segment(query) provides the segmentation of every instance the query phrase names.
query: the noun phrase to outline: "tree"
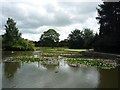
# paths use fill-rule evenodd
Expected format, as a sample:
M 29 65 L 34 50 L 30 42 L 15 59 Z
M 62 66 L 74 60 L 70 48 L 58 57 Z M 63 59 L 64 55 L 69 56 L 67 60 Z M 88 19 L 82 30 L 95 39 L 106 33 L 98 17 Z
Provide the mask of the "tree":
M 93 31 L 88 28 L 85 28 L 83 31 L 84 36 L 83 34 L 84 44 L 84 48 L 87 48 L 88 49 L 93 47 L 93 43 L 94 37 Z
M 72 34 L 69 34 L 68 38 L 69 44 L 69 48 L 74 49 L 72 48 L 76 49 L 83 48 L 84 41 L 83 38 L 83 32 L 77 29 L 75 29 L 75 30 L 70 33 Z
M 65 39 L 59 42 L 59 47 L 68 47 L 68 39 Z
M 7 22 L 5 26 L 5 31 L 6 31 L 4 35 L 2 35 L 3 49 L 4 50 L 19 50 L 17 51 L 21 50 L 19 51 L 24 50 L 34 50 L 35 48 L 33 43 L 29 41 L 22 38 L 21 39 L 21 34 L 16 26 L 16 22 L 11 18 L 8 18 Z
M 5 30 L 6 32 L 3 36 L 3 46 L 7 49 L 11 48 L 16 42 L 17 44 L 17 42 L 21 37 L 21 33 L 19 33 L 19 31 L 17 27 L 16 28 L 16 23 L 12 18 L 8 18 L 7 22 L 5 26 Z
M 59 42 L 59 38 L 60 34 L 58 33 L 53 29 L 48 29 L 50 30 L 46 31 L 41 35 L 40 40 L 41 45 L 44 46 L 52 47 L 52 48 L 56 46 L 57 46 L 58 42 Z
M 40 41 L 33 41 L 33 42 L 35 45 L 35 47 L 41 47 Z
M 97 7 L 98 14 L 98 17 L 95 18 L 99 21 L 100 27 L 99 38 L 97 47 L 95 49 L 97 50 L 110 52 L 120 52 L 120 51 L 118 51 L 118 48 L 120 48 L 120 35 L 119 37 L 120 31 L 120 26 L 119 28 L 120 22 L 120 1 L 118 2 L 103 2 L 103 4 L 100 4 L 98 9 Z
M 93 43 L 94 50 L 97 46 L 98 48 L 97 44 L 98 45 L 99 36 L 97 32 L 94 36 Z

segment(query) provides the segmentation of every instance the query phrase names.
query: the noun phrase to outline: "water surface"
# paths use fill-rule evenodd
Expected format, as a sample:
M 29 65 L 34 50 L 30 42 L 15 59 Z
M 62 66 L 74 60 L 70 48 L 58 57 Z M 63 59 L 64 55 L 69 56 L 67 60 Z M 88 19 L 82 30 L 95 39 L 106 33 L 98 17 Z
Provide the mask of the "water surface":
M 0 70 L 2 67 L 2 71 L 0 71 L 0 75 L 2 72 L 2 87 L 5 88 L 117 88 L 118 86 L 118 77 L 119 77 L 118 73 L 118 69 L 117 67 L 114 69 L 102 69 L 95 67 L 73 67 L 69 66 L 64 60 L 66 59 L 63 57 L 59 57 L 59 64 L 57 65 L 44 65 L 40 63 L 42 62 L 32 62 L 28 63 L 22 62 L 3 62 L 2 66 L 0 63 Z M 40 55 L 35 52 L 29 52 L 28 54 L 26 53 L 16 53 L 5 54 L 3 57 L 5 58 L 3 60 L 10 57 L 14 57 L 22 55 Z

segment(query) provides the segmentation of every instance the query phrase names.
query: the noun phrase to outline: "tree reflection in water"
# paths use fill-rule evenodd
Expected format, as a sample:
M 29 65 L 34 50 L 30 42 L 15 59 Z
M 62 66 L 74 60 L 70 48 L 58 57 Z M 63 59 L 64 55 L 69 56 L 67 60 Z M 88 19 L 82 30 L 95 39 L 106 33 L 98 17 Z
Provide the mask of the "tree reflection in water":
M 14 75 L 18 69 L 18 68 L 22 67 L 21 66 L 19 62 L 5 62 L 4 65 L 4 73 L 7 79 L 8 77 L 9 79 L 13 77 L 14 77 Z

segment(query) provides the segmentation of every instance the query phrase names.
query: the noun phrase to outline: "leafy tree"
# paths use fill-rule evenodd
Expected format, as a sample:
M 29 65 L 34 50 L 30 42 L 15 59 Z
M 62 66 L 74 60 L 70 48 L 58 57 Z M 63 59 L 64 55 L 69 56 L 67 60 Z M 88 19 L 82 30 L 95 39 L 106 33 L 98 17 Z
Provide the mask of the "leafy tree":
M 114 52 L 120 52 L 120 51 L 118 51 L 118 48 L 120 48 L 120 35 L 119 37 L 120 31 L 120 26 L 119 28 L 120 22 L 120 1 L 118 2 L 103 2 L 103 4 L 100 4 L 98 9 L 97 7 L 98 14 L 98 17 L 96 18 L 99 22 L 100 26 L 99 38 L 97 47 L 94 49 L 101 51 Z
M 2 36 L 3 45 L 3 49 L 8 50 L 19 50 L 17 51 L 22 50 L 22 51 L 25 50 L 34 50 L 35 48 L 33 43 L 29 41 L 22 38 L 21 39 L 21 34 L 16 26 L 16 22 L 11 18 L 8 18 L 7 22 L 5 26 L 5 31 L 7 32 L 3 35 Z
M 7 47 L 5 48 L 8 49 L 14 45 L 16 42 L 17 44 L 17 42 L 20 38 L 21 37 L 21 33 L 19 33 L 19 31 L 17 27 L 16 28 L 16 23 L 12 18 L 8 18 L 7 22 L 5 26 L 5 30 L 6 32 L 3 37 L 3 46 Z
M 94 37 L 93 31 L 88 28 L 85 28 L 83 31 L 84 36 L 83 34 L 84 44 L 84 48 L 92 48 L 93 47 L 93 43 Z
M 83 32 L 77 29 L 75 29 L 75 30 L 70 33 L 72 34 L 69 34 L 68 38 L 69 44 L 69 48 L 71 48 L 74 49 L 72 48 L 76 49 L 83 48 L 84 41 L 83 38 Z
M 59 42 L 59 38 L 60 34 L 58 33 L 53 29 L 49 29 L 49 30 L 44 32 L 41 36 L 40 38 L 40 42 L 42 46 L 48 46 L 53 48 L 53 47 L 57 46 L 58 42 Z

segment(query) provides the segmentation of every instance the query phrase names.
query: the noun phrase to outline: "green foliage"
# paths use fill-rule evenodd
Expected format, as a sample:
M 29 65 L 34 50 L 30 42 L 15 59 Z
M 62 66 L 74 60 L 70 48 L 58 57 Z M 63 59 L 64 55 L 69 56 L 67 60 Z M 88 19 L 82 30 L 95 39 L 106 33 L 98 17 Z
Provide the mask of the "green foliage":
M 33 43 L 25 39 L 21 38 L 21 40 L 20 38 L 16 44 L 11 47 L 14 49 L 20 51 L 28 51 L 33 50 L 31 51 L 35 50 L 35 47 Z
M 5 26 L 5 30 L 6 32 L 3 36 L 3 46 L 7 49 L 11 48 L 20 38 L 21 37 L 21 33 L 19 33 L 19 31 L 17 27 L 16 28 L 16 23 L 12 18 L 8 18 L 7 22 Z
M 69 44 L 69 48 L 74 49 L 87 48 L 88 49 L 93 47 L 94 36 L 93 31 L 88 28 L 86 28 L 82 31 L 81 31 L 77 29 L 75 29 L 75 30 L 70 33 L 72 34 L 69 34 L 68 38 Z
M 21 50 L 19 51 L 23 50 L 21 51 L 28 50 L 34 50 L 35 48 L 33 43 L 29 41 L 22 38 L 21 37 L 21 33 L 19 33 L 19 31 L 17 27 L 16 28 L 16 23 L 12 18 L 8 18 L 7 22 L 5 26 L 6 33 L 3 35 L 3 40 L 2 38 L 3 44 L 3 50 L 14 50 L 18 51 Z
M 68 38 L 69 44 L 69 48 L 74 49 L 72 48 L 76 49 L 83 48 L 84 41 L 83 38 L 83 32 L 77 29 L 75 29 L 75 30 L 70 33 L 72 34 L 69 34 Z
M 49 47 L 53 47 L 57 46 L 57 45 L 59 41 L 59 35 L 60 37 L 59 33 L 58 33 L 53 29 L 48 29 L 50 30 L 46 31 L 41 35 L 40 40 L 41 46 Z
M 68 39 L 65 39 L 59 42 L 59 47 L 68 47 Z
M 83 35 L 84 41 L 84 48 L 88 49 L 93 47 L 93 43 L 94 37 L 93 31 L 88 28 L 86 28 L 83 30 L 84 36 Z
M 99 51 L 111 52 L 115 52 L 120 53 L 120 51 L 117 49 L 120 48 L 120 35 L 119 37 L 120 31 L 120 16 L 119 18 L 120 14 L 120 2 L 103 2 L 103 4 L 100 4 L 98 9 L 97 7 L 98 14 L 98 17 L 96 18 L 99 22 L 100 25 L 99 38 L 97 42 L 97 46 L 96 44 L 97 47 L 94 48 Z

